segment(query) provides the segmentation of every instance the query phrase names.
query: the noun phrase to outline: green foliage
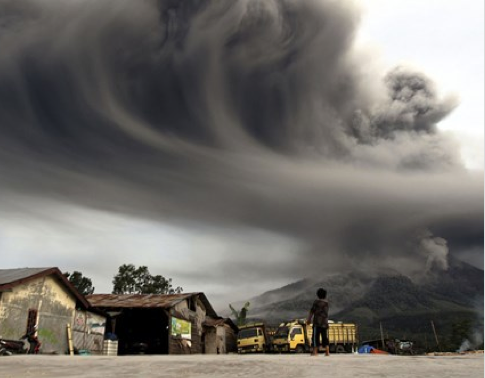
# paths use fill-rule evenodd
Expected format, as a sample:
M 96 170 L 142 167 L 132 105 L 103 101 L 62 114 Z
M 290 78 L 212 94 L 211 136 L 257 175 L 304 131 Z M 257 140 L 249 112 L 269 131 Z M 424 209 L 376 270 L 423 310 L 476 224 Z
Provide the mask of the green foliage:
M 457 350 L 465 339 L 470 339 L 472 325 L 470 320 L 466 319 L 456 323 L 451 324 L 450 348 Z
M 160 275 L 152 276 L 146 266 L 135 267 L 133 264 L 124 264 L 119 267 L 117 275 L 113 279 L 113 294 L 169 294 L 180 293 L 184 290 L 180 287 L 173 288 L 171 278 L 166 279 L 166 278 Z
M 74 271 L 72 274 L 68 272 L 65 272 L 64 275 L 75 288 L 83 295 L 88 295 L 93 294 L 95 289 L 92 285 L 92 282 L 90 278 L 84 277 L 82 273 L 78 271 Z
M 236 320 L 236 324 L 239 326 L 246 324 L 247 314 L 250 304 L 250 302 L 246 302 L 244 306 L 242 307 L 240 311 L 235 310 L 231 304 L 229 304 L 232 313 Z
M 451 333 L 449 338 L 444 343 L 447 350 L 455 351 L 458 350 L 462 351 L 471 350 L 483 350 L 483 327 L 478 326 L 472 318 L 463 318 L 451 324 Z

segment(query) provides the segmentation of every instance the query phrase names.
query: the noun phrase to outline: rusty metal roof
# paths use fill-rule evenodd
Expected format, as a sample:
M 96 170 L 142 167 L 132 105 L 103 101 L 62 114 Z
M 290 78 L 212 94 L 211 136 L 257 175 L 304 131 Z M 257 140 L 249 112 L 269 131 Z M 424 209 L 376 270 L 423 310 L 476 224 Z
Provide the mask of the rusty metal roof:
M 221 326 L 225 324 L 225 320 L 222 318 L 212 319 L 214 318 L 207 317 L 203 323 L 204 326 L 212 327 Z
M 217 317 L 217 315 L 207 299 L 204 293 L 197 292 L 195 293 L 171 294 L 94 294 L 86 296 L 87 299 L 91 306 L 99 309 L 112 308 L 163 308 L 167 309 L 172 307 L 186 299 L 196 296 L 200 299 L 206 308 L 207 314 L 211 316 Z
M 205 321 L 203 323 L 204 326 L 211 327 L 224 326 L 222 325 L 227 324 L 229 326 L 236 332 L 238 331 L 238 328 L 230 318 L 225 318 L 219 317 L 221 318 L 216 318 L 206 317 Z
M 127 308 L 152 307 L 169 308 L 187 298 L 191 297 L 194 294 L 169 294 L 165 295 L 159 294 L 96 294 L 88 295 L 87 298 L 90 303 L 93 307 L 118 307 Z

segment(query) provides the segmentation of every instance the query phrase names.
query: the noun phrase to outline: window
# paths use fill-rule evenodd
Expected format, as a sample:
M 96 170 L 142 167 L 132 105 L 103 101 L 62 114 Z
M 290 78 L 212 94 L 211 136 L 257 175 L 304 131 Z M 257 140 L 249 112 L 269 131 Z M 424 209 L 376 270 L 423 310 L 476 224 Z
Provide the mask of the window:
M 28 313 L 27 326 L 26 332 L 27 334 L 33 331 L 34 328 L 37 323 L 37 313 L 38 315 L 37 309 L 29 309 Z
M 278 328 L 275 334 L 275 337 L 286 338 L 288 336 L 289 328 L 285 326 L 283 326 Z
M 239 332 L 239 338 L 245 338 L 256 337 L 257 335 L 257 329 L 253 328 L 248 328 L 250 329 L 244 329 Z
M 197 310 L 197 298 L 193 297 L 189 297 L 191 298 L 188 298 L 188 306 L 190 311 L 196 312 Z

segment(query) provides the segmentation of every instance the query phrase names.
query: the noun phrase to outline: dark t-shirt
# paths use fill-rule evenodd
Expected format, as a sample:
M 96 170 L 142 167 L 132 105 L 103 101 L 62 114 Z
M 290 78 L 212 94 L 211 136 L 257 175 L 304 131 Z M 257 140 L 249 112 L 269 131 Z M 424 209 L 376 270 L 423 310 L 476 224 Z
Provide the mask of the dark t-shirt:
M 316 326 L 324 327 L 328 327 L 328 313 L 329 305 L 327 300 L 325 299 L 316 299 L 313 304 L 311 310 L 312 315 L 313 313 L 313 324 Z

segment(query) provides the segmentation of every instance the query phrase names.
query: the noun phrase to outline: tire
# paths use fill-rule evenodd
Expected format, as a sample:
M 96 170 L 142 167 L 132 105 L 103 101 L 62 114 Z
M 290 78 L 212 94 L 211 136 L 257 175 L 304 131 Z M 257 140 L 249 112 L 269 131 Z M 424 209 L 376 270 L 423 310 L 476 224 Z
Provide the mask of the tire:
M 295 350 L 296 353 L 304 353 L 305 351 L 305 349 L 303 345 L 297 345 L 296 349 Z
M 345 347 L 345 351 L 348 353 L 352 353 L 354 349 L 352 345 L 346 345 Z
M 336 350 L 335 352 L 338 353 L 346 353 L 346 351 L 343 345 L 337 345 Z

